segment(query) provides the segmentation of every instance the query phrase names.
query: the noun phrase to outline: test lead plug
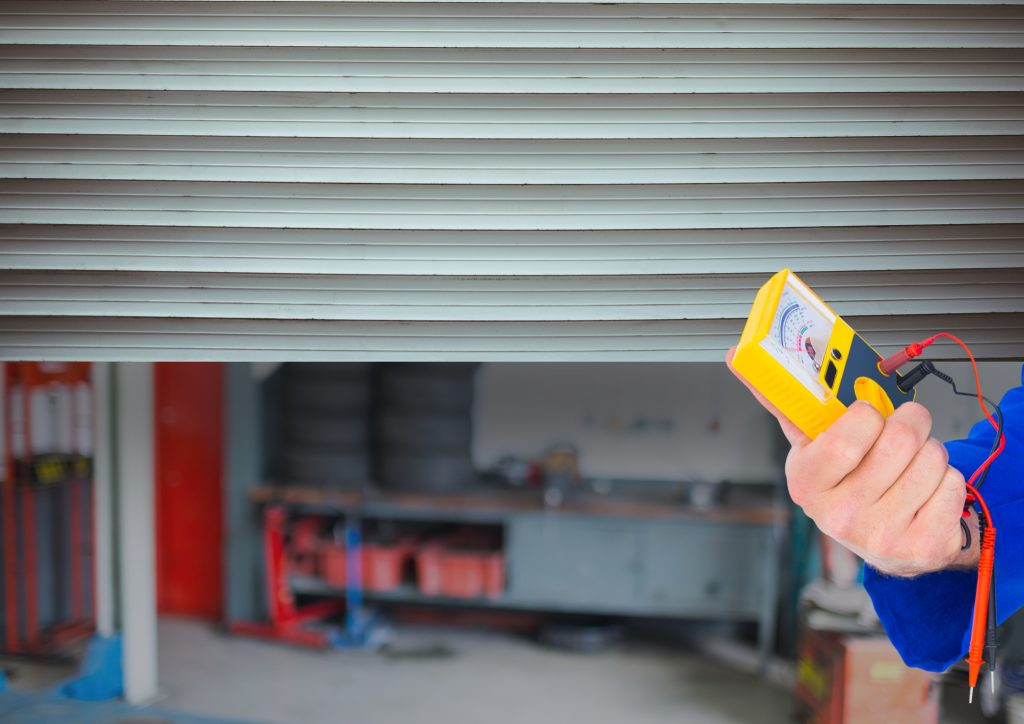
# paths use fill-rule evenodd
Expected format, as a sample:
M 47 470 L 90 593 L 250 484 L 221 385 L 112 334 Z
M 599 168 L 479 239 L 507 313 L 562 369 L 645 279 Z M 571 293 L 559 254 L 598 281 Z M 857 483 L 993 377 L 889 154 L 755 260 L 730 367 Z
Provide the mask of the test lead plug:
M 896 384 L 899 390 L 904 393 L 908 393 L 927 376 L 938 372 L 932 362 L 928 361 L 923 361 L 904 375 L 899 375 Z

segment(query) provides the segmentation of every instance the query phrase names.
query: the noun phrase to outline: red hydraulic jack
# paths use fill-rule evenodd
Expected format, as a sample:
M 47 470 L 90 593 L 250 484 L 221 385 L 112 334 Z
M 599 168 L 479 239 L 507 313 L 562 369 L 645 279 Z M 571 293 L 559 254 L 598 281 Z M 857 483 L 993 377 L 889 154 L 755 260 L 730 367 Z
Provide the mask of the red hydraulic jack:
M 282 507 L 267 506 L 264 513 L 263 545 L 266 563 L 269 621 L 265 623 L 257 622 L 232 622 L 229 628 L 234 633 L 315 648 L 329 648 L 332 644 L 330 631 L 322 627 L 318 629 L 309 626 L 342 613 L 344 606 L 343 601 L 324 601 L 302 606 L 296 606 L 295 598 L 288 586 L 288 569 L 284 544 L 287 513 Z

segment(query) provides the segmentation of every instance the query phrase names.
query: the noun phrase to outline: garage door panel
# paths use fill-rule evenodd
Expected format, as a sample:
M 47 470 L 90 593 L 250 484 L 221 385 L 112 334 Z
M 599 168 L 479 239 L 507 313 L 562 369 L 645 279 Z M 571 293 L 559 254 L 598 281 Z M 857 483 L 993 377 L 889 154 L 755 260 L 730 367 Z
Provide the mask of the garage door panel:
M 526 2 L 118 2 L 11 2 L 0 6 L 0 356 L 13 359 L 258 359 L 719 360 L 742 324 L 753 289 L 784 264 L 802 273 L 881 350 L 942 328 L 964 332 L 982 358 L 1023 356 L 1024 5 L 1020 3 Z

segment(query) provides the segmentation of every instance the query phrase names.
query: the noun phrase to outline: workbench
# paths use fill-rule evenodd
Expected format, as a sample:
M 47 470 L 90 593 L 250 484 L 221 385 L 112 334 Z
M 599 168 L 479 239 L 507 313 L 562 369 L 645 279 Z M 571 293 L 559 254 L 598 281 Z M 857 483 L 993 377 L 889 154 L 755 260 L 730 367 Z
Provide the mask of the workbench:
M 679 502 L 587 496 L 569 497 L 556 509 L 546 509 L 537 490 L 482 491 L 462 494 L 363 492 L 261 484 L 248 490 L 252 503 L 281 505 L 295 512 L 359 516 L 363 520 L 406 520 L 500 525 L 504 531 L 508 586 L 502 596 L 492 599 L 448 599 L 424 596 L 413 585 L 382 593 L 365 592 L 366 598 L 390 602 L 684 619 L 706 619 L 756 622 L 759 627 L 759 649 L 765 657 L 773 646 L 778 581 L 780 532 L 786 519 L 786 508 L 769 500 L 742 501 L 699 510 Z M 290 583 L 295 592 L 321 595 L 344 594 L 319 580 L 294 577 Z

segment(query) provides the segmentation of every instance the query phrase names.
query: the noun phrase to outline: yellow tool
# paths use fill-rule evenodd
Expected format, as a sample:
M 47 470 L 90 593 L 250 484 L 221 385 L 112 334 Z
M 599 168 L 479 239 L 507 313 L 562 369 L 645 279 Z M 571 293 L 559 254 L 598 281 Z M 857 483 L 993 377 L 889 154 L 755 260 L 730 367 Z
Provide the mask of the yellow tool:
M 789 269 L 781 269 L 757 293 L 733 360 L 733 367 L 806 434 L 812 439 L 829 426 L 856 400 L 865 400 L 886 417 L 901 403 L 915 399 L 914 389 L 905 392 L 899 387 L 900 375 L 883 373 L 879 367 L 881 356 Z

